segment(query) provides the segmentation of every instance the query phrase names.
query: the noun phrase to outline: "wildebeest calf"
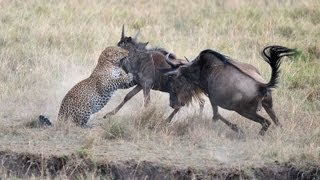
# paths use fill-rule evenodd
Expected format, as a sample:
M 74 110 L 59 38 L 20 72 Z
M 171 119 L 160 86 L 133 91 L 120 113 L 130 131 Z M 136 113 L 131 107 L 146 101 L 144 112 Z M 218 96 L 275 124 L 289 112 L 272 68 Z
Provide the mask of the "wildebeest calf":
M 151 89 L 160 91 L 168 93 L 170 89 L 168 79 L 159 69 L 164 69 L 172 67 L 172 64 L 176 68 L 189 62 L 176 58 L 174 54 L 170 54 L 165 49 L 159 48 L 147 49 L 146 46 L 149 43 L 142 43 L 137 41 L 137 34 L 133 37 L 129 37 L 125 36 L 124 29 L 124 25 L 122 28 L 122 32 L 120 41 L 118 42 L 118 46 L 123 48 L 129 51 L 129 59 L 121 62 L 121 65 L 124 70 L 133 74 L 134 80 L 137 84 L 125 97 L 123 101 L 112 111 L 106 114 L 104 117 L 115 114 L 121 109 L 123 105 L 139 92 L 143 89 L 144 99 L 144 105 L 147 106 L 150 100 L 150 91 Z M 201 94 L 195 94 L 189 98 L 191 98 L 199 100 L 200 111 L 202 111 L 204 103 L 204 99 L 199 96 Z M 169 122 L 179 110 L 181 107 L 174 109 L 167 119 Z M 166 57 L 171 59 L 170 64 L 166 61 Z

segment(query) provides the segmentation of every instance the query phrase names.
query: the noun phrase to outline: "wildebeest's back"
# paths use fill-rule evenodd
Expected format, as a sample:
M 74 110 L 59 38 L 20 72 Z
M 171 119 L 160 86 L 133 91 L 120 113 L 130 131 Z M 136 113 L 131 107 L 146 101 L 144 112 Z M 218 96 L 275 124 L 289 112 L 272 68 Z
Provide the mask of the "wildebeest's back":
M 263 78 L 258 70 L 258 69 L 251 65 L 246 63 L 240 62 L 222 54 L 218 52 L 211 50 L 212 49 L 208 49 L 203 51 L 202 51 L 199 56 L 198 63 L 200 66 L 217 66 L 221 65 L 228 66 L 228 65 L 233 67 L 243 73 L 249 77 L 262 84 L 266 84 L 267 82 Z
M 261 75 L 257 68 L 251 65 L 251 64 L 240 62 L 236 60 L 230 59 L 228 59 L 228 62 L 234 66 L 239 70 L 245 74 L 252 78 L 260 83 L 265 84 L 267 84 L 267 82 Z

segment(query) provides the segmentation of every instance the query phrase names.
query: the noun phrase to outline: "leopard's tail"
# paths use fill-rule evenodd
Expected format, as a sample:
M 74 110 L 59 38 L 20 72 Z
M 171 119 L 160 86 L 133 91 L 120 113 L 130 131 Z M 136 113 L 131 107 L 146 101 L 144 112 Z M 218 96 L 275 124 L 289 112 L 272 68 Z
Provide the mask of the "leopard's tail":
M 40 115 L 38 119 L 39 119 L 39 122 L 38 122 L 41 127 L 49 127 L 53 126 L 52 122 L 46 117 L 44 115 Z

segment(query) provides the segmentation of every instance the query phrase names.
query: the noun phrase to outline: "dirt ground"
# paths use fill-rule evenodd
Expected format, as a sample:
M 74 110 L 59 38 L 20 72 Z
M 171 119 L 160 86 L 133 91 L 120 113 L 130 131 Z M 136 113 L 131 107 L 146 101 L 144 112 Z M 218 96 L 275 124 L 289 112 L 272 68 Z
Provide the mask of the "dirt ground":
M 108 179 L 276 179 L 280 180 L 289 179 L 318 179 L 320 176 L 319 167 L 300 168 L 289 164 L 282 164 L 274 163 L 267 166 L 253 168 L 245 170 L 241 170 L 233 168 L 209 167 L 205 169 L 200 169 L 188 167 L 183 168 L 145 161 L 137 161 L 133 160 L 113 162 L 94 161 L 89 158 L 72 154 L 69 156 L 52 156 L 44 157 L 40 155 L 23 153 L 19 153 L 0 151 L 0 158 L 2 169 L 2 173 L 5 173 L 9 177 L 13 177 L 12 176 L 21 178 L 33 176 L 34 177 L 65 177 L 75 179 L 90 177 L 98 177 Z

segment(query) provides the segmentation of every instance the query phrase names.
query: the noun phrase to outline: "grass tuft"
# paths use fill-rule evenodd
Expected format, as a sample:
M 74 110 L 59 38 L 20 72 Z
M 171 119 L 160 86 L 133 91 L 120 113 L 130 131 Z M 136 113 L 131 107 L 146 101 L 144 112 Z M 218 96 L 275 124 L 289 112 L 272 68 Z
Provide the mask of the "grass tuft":
M 111 140 L 120 139 L 130 139 L 130 131 L 128 127 L 124 122 L 114 121 L 113 122 L 107 123 L 104 128 L 105 132 L 104 138 L 107 139 Z
M 79 157 L 81 158 L 85 158 L 90 156 L 90 150 L 86 148 L 79 148 L 81 149 L 76 150 L 75 154 Z

